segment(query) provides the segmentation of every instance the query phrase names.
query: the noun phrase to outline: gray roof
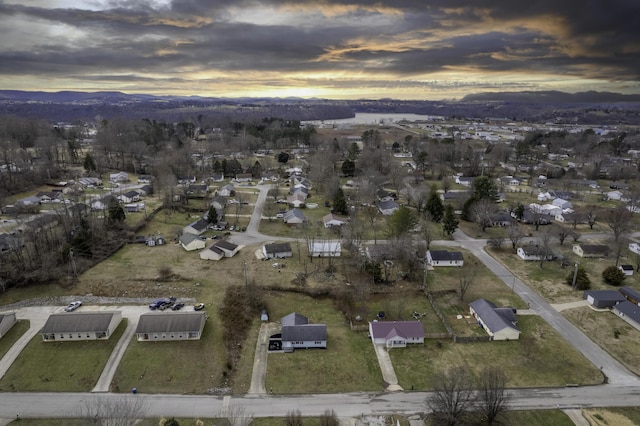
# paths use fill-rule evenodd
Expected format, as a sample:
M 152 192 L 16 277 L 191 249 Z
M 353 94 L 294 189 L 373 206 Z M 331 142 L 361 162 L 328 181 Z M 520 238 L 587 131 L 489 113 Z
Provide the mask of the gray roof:
M 303 315 L 302 315 L 298 313 L 294 312 L 290 314 L 289 314 L 284 317 L 281 318 L 281 323 L 283 327 L 287 326 L 302 325 L 308 324 L 308 318 Z
M 614 290 L 585 290 L 583 294 L 584 299 L 587 299 L 588 296 L 592 296 L 596 300 L 603 302 L 615 302 L 622 301 L 626 300 L 624 296 L 621 292 Z
M 206 312 L 186 312 L 166 311 L 164 312 L 150 312 L 141 315 L 135 333 L 137 334 L 146 333 L 181 332 L 199 332 L 206 320 Z
M 102 312 L 69 312 L 54 314 L 50 315 L 40 333 L 64 333 L 87 332 L 107 332 L 114 315 L 119 313 L 115 311 L 104 311 Z
M 583 253 L 592 254 L 605 254 L 609 252 L 609 248 L 607 245 L 595 244 L 579 244 L 579 245 L 582 249 Z
M 187 233 L 186 233 L 181 236 L 179 240 L 181 244 L 187 245 L 191 243 L 192 241 L 197 240 L 201 240 L 201 239 L 198 235 Z
M 399 207 L 395 200 L 389 200 L 387 201 L 380 201 L 378 204 L 378 208 L 381 210 L 387 210 L 397 208 Z
M 378 321 L 379 322 L 372 322 L 371 325 L 372 334 L 374 339 L 379 338 L 391 339 L 392 338 L 398 336 L 402 337 L 406 339 L 411 338 L 424 338 L 424 328 L 422 322 L 418 321 L 386 321 L 382 322 Z
M 327 341 L 327 333 L 326 324 L 305 324 L 303 325 L 283 326 L 281 335 L 283 341 Z
M 493 333 L 494 333 L 506 328 L 510 328 L 518 330 L 513 323 L 510 315 L 506 315 L 505 310 L 501 308 L 497 308 L 493 303 L 483 299 L 479 299 L 470 303 L 470 305 L 476 313 L 478 317 L 480 317 L 488 329 Z M 514 314 L 512 318 L 516 318 Z
M 205 220 L 204 219 L 200 219 L 188 225 L 189 226 L 199 231 L 203 231 L 206 230 L 209 223 Z
M 236 250 L 239 246 L 226 240 L 218 240 L 214 245 L 219 248 L 227 250 L 232 251 Z
M 464 259 L 462 253 L 457 251 L 437 250 L 429 250 L 432 259 L 436 261 L 463 261 Z
M 640 302 L 640 292 L 639 292 L 632 288 L 628 286 L 624 286 L 619 289 L 619 290 L 625 297 L 634 299 L 638 302 Z
M 614 310 L 624 314 L 625 317 L 630 318 L 637 323 L 640 324 L 640 307 L 637 305 L 629 301 L 624 301 L 614 306 Z
M 294 208 L 285 213 L 283 219 L 285 221 L 287 221 L 295 217 L 304 221 L 305 217 L 301 210 Z
M 292 250 L 291 246 L 289 242 L 284 242 L 286 243 L 277 243 L 267 244 L 263 247 L 265 247 L 265 252 L 268 253 L 272 253 L 274 254 L 287 252 L 291 252 Z

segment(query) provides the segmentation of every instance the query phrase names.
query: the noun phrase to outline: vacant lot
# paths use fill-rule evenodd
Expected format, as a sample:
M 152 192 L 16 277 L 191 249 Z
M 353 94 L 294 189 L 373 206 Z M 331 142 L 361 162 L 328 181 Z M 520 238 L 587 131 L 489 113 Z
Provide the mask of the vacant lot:
M 4 376 L 0 381 L 0 391 L 9 392 L 88 392 L 94 387 L 113 349 L 123 333 L 127 323 L 125 318 L 108 341 L 91 341 L 43 342 L 40 335 L 36 335 L 26 347 Z
M 406 389 L 426 390 L 430 388 L 433 374 L 453 366 L 461 366 L 476 376 L 486 365 L 500 365 L 508 375 L 508 387 L 526 387 L 563 386 L 570 383 L 585 385 L 602 383 L 602 373 L 569 345 L 547 324 L 541 318 L 534 316 L 519 316 L 518 326 L 522 332 L 520 341 L 499 341 L 478 343 L 456 344 L 449 341 L 427 341 L 424 346 L 418 345 L 405 348 L 391 349 L 390 354 L 400 385 Z
M 636 329 L 611 312 L 601 312 L 595 311 L 588 306 L 563 311 L 562 313 L 566 318 L 583 331 L 595 342 L 602 348 L 616 358 L 635 374 L 640 374 L 640 346 L 638 343 L 640 336 L 640 332 Z
M 622 407 L 618 408 L 592 408 L 584 410 L 585 416 L 593 426 L 607 426 L 611 425 L 620 426 L 632 426 L 640 424 L 640 409 L 636 407 Z
M 223 376 L 226 365 L 226 360 L 221 335 L 219 322 L 210 317 L 207 321 L 200 340 L 194 341 L 139 342 L 133 337 L 119 366 L 110 389 L 115 392 L 128 392 L 135 386 L 139 392 L 152 393 L 203 394 L 209 389 L 222 386 L 226 384 Z

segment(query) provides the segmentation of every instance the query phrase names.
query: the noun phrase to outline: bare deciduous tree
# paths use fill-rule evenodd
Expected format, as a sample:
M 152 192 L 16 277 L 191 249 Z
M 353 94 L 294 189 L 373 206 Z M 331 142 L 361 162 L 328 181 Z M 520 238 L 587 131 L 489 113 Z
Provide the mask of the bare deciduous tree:
M 459 289 L 459 296 L 461 301 L 464 300 L 464 297 L 470 288 L 474 283 L 478 273 L 478 265 L 474 262 L 468 262 L 464 267 L 460 268 L 458 279 Z
M 508 410 L 508 397 L 506 393 L 507 377 L 502 368 L 495 366 L 489 366 L 482 370 L 478 384 L 477 407 L 487 425 L 491 425 L 496 423 L 501 414 Z
M 288 426 L 302 426 L 303 424 L 301 412 L 298 410 L 293 410 L 295 411 L 291 411 L 287 412 L 285 419 L 285 425 Z
M 433 380 L 433 395 L 426 402 L 427 406 L 432 412 L 432 414 L 437 424 L 453 426 L 459 424 L 463 418 L 471 409 L 475 400 L 476 393 L 473 387 L 472 379 L 466 370 L 458 367 L 449 369 L 441 372 L 436 375 Z
M 523 238 L 524 234 L 522 231 L 522 229 L 519 224 L 515 221 L 514 220 L 509 228 L 509 238 L 512 244 L 513 251 L 514 250 L 516 250 L 518 244 L 521 239 Z
M 608 213 L 607 218 L 608 224 L 612 231 L 613 232 L 614 240 L 617 243 L 624 234 L 629 231 L 631 224 L 633 213 L 627 209 L 624 205 L 619 205 L 618 207 L 612 210 Z
M 80 410 L 80 417 L 84 419 L 88 425 L 112 426 L 131 426 L 138 420 L 145 417 L 148 408 L 145 400 L 134 395 L 124 395 L 120 396 L 103 396 L 95 398 L 88 398 L 84 400 Z
M 248 426 L 251 422 L 254 416 L 243 407 L 233 406 L 228 406 L 221 411 L 219 417 L 226 418 L 229 422 L 231 426 Z

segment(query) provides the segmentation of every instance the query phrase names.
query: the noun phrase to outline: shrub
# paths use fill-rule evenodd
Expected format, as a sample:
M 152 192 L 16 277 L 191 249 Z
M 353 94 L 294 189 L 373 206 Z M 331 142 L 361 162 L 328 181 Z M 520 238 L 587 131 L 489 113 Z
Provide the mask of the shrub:
M 602 274 L 603 279 L 605 283 L 617 287 L 621 285 L 626 277 L 624 273 L 619 269 L 615 266 L 610 266 L 605 268 Z
M 574 270 L 568 274 L 566 278 L 566 284 L 573 287 L 574 275 L 575 273 L 575 289 L 580 290 L 586 290 L 590 289 L 591 283 L 590 279 L 585 271 L 582 267 L 578 267 L 577 274 Z

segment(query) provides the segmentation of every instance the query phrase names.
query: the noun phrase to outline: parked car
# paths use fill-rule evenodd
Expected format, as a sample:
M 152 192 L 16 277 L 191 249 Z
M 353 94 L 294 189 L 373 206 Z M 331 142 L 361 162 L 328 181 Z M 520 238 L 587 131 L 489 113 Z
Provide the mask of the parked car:
M 198 303 L 194 305 L 194 310 L 196 311 L 200 311 L 204 309 L 205 308 L 205 304 L 203 303 Z
M 277 213 L 276 216 L 276 218 L 283 218 L 284 216 L 284 214 L 282 213 Z
M 166 301 L 165 299 L 159 299 L 148 305 L 150 310 L 155 310 L 160 308 L 160 307 L 165 305 Z
M 235 229 L 235 228 L 232 224 L 229 228 L 229 231 L 234 231 Z
M 71 312 L 75 310 L 81 306 L 82 305 L 82 301 L 76 301 L 72 302 L 66 307 L 63 309 L 67 312 Z
M 180 310 L 183 306 L 184 308 L 184 303 L 180 302 L 176 302 L 171 306 L 171 310 L 175 310 L 173 311 Z

